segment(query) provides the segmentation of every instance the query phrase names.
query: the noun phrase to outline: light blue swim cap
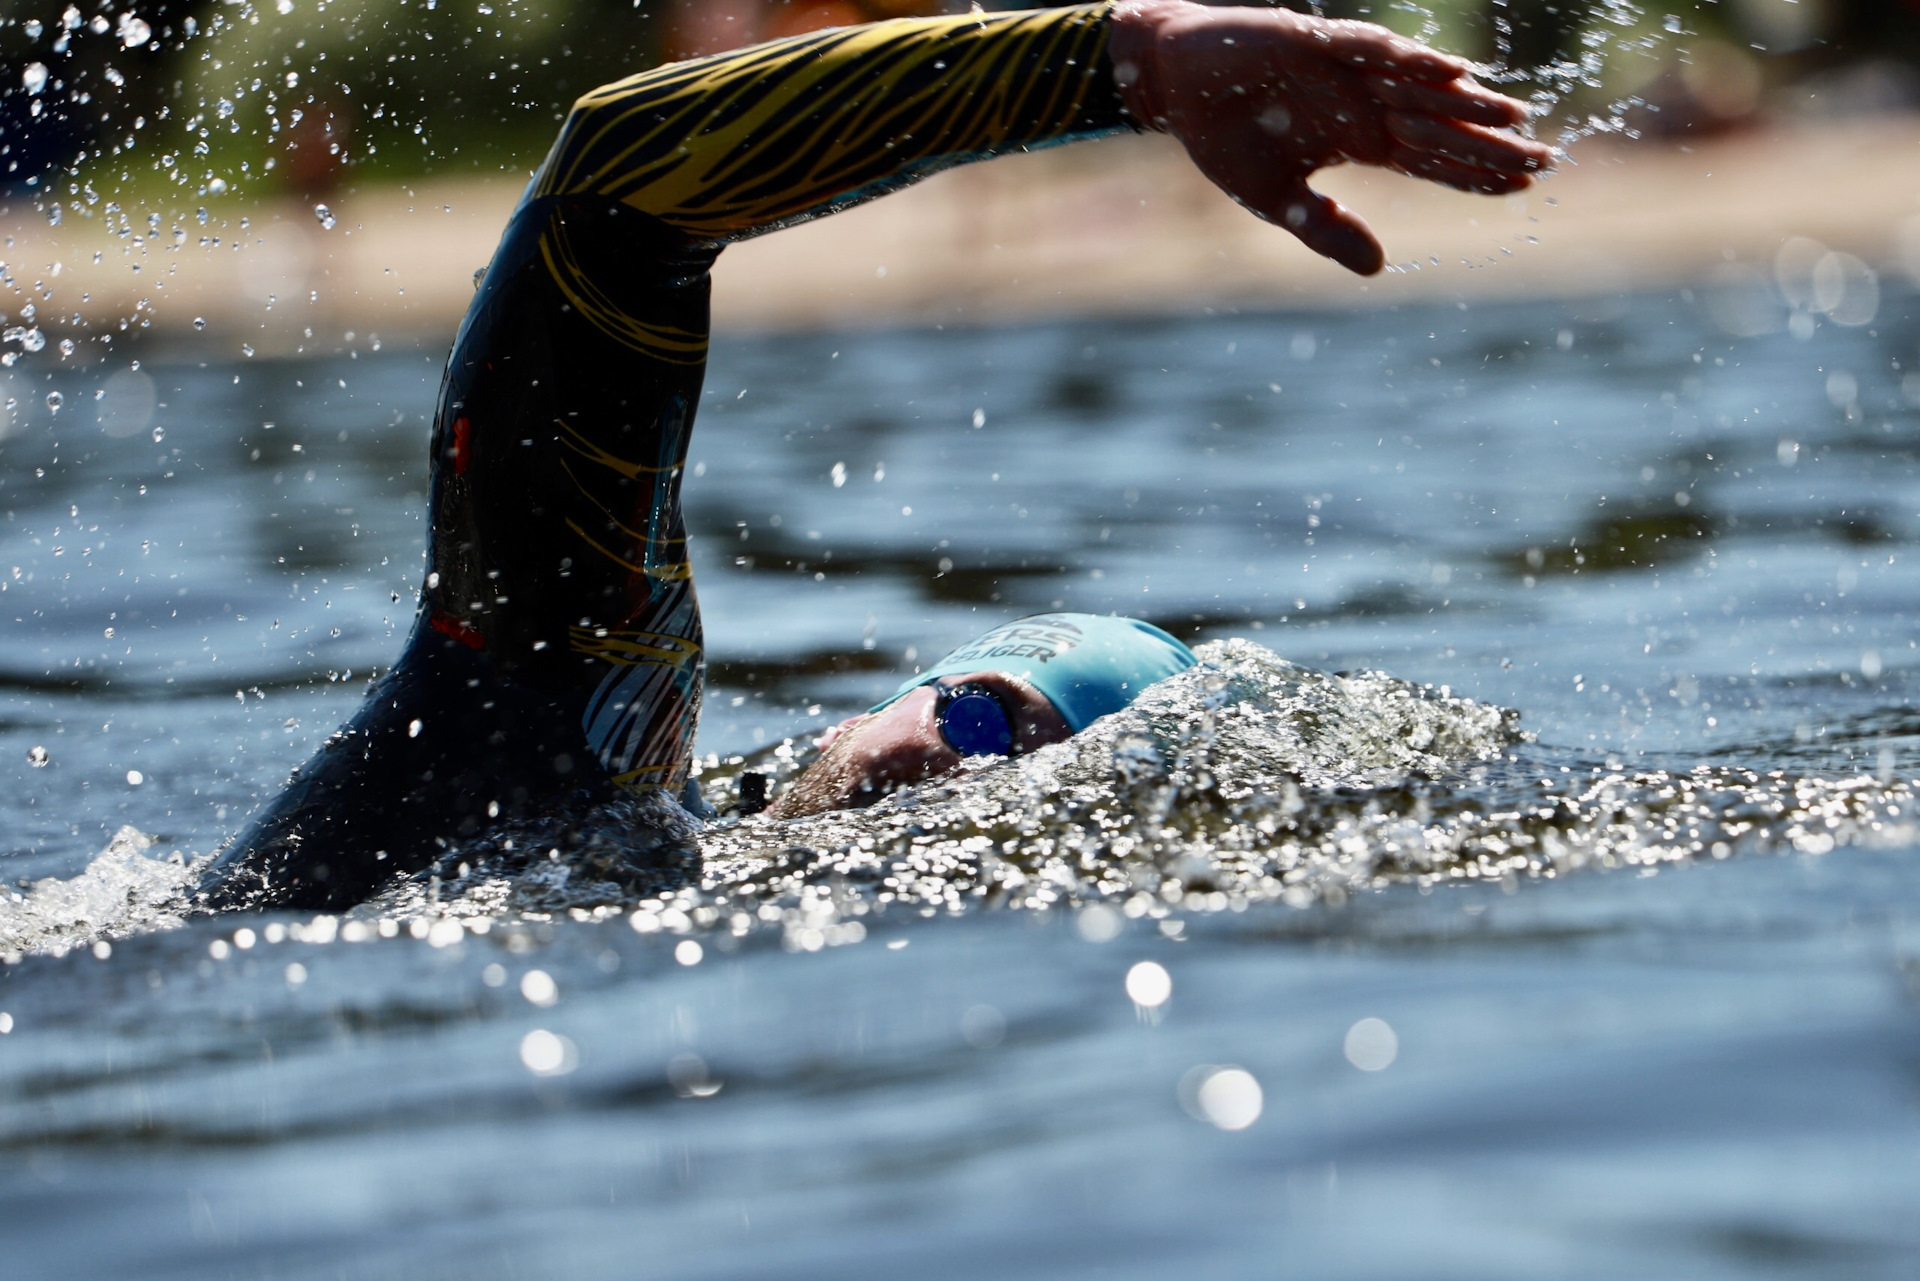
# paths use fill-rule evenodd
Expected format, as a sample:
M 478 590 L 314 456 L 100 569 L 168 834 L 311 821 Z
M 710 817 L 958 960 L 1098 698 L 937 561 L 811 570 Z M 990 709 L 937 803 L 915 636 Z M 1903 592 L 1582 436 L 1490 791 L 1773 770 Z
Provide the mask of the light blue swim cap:
M 1100 717 L 1128 706 L 1146 687 L 1195 665 L 1198 661 L 1189 648 L 1157 627 L 1134 619 L 1076 613 L 1048 613 L 1015 620 L 996 627 L 960 646 L 928 669 L 905 682 L 893 696 L 872 710 L 878 711 L 914 689 L 947 676 L 996 670 L 1028 681 L 1049 699 L 1076 734 Z

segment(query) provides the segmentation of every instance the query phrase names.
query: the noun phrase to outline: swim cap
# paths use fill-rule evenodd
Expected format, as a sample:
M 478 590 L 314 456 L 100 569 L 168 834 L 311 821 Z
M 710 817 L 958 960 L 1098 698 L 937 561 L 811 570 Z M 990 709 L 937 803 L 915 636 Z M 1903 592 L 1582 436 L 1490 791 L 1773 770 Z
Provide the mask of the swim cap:
M 914 689 L 946 676 L 994 670 L 1027 680 L 1049 699 L 1076 734 L 1100 717 L 1128 706 L 1146 687 L 1195 665 L 1198 660 L 1184 644 L 1150 624 L 1127 618 L 1075 613 L 1049 613 L 1019 619 L 996 627 L 966 643 L 902 685 L 893 696 L 872 710 L 879 711 Z

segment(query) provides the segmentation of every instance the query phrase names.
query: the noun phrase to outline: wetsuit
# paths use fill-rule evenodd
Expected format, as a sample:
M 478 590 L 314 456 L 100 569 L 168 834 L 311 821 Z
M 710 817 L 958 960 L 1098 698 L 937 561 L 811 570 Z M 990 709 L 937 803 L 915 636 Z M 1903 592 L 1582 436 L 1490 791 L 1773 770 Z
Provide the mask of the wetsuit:
M 212 908 L 268 903 L 325 908 L 358 903 L 396 874 L 422 871 L 447 849 L 492 827 L 637 790 L 684 786 L 701 698 L 703 646 L 678 490 L 708 347 L 709 269 L 726 243 L 867 200 L 953 164 L 1127 127 L 1106 55 L 1106 5 L 1019 13 L 902 20 L 829 31 L 655 69 L 582 97 L 511 219 L 455 340 L 433 426 L 429 570 L 415 627 L 399 660 L 359 710 L 217 862 L 201 893 Z

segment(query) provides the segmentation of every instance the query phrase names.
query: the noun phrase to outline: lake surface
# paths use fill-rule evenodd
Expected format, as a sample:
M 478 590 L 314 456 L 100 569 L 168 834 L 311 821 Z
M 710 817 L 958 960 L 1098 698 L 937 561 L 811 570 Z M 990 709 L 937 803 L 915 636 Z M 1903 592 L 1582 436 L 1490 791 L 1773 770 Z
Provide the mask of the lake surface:
M 173 920 L 170 894 L 349 712 L 404 637 L 422 564 L 426 431 L 443 351 L 327 335 L 300 361 L 152 347 L 105 367 L 0 372 L 0 778 L 0 951 L 0 1226 L 9 1277 L 1107 1276 L 1522 1277 L 1912 1276 L 1920 1251 L 1920 880 L 1915 869 L 1920 677 L 1920 306 L 1890 292 L 1870 325 L 1792 317 L 1747 284 L 1732 294 L 725 340 L 716 346 L 685 493 L 713 666 L 701 741 L 720 795 L 741 757 L 869 706 L 913 670 L 994 621 L 1050 608 L 1132 613 L 1200 642 L 1240 637 L 1278 653 L 1216 647 L 1216 666 L 1075 756 L 985 771 L 908 808 L 784 829 L 759 819 L 709 829 L 709 884 L 635 905 L 538 880 L 427 885 L 340 920 L 283 914 Z

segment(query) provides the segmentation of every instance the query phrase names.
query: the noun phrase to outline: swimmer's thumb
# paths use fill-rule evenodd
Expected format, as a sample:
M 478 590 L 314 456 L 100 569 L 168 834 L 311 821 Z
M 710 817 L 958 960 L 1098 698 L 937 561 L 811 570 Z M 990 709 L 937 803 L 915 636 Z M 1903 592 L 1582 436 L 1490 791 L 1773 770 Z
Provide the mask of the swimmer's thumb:
M 1363 219 L 1334 200 L 1312 191 L 1303 181 L 1288 192 L 1277 211 L 1267 216 L 1291 232 L 1310 249 L 1360 275 L 1373 275 L 1382 269 L 1386 257 L 1381 243 Z

